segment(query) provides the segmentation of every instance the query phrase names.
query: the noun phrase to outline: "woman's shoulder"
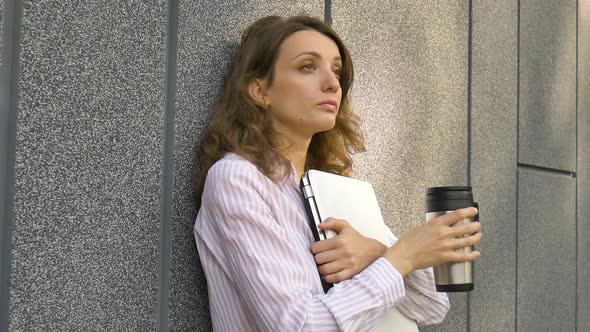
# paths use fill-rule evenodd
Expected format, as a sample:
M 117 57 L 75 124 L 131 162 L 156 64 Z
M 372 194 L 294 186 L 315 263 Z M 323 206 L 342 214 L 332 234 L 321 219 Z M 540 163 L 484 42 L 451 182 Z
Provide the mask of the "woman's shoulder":
M 212 165 L 208 172 L 206 177 L 205 186 L 223 183 L 227 185 L 242 185 L 253 186 L 266 185 L 270 180 L 258 168 L 255 164 L 238 154 L 231 152 L 227 152 L 223 157 Z
M 242 173 L 259 173 L 258 169 L 255 164 L 254 164 L 242 156 L 238 154 L 231 152 L 226 152 L 223 157 L 214 163 L 209 170 L 206 177 L 218 177 L 220 176 L 225 177 L 233 175 L 238 175 Z
M 270 196 L 273 185 L 272 181 L 261 172 L 254 163 L 235 153 L 226 153 L 223 158 L 214 163 L 207 173 L 203 190 L 202 202 L 214 203 L 225 202 L 239 198 L 240 200 L 260 198 L 266 201 Z

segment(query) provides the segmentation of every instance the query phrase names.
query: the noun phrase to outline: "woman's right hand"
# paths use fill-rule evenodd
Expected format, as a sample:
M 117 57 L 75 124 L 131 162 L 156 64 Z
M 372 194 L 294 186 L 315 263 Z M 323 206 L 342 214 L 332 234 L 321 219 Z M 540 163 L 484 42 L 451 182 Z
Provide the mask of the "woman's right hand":
M 429 222 L 413 229 L 405 234 L 391 247 L 387 250 L 383 256 L 390 261 L 395 268 L 405 277 L 412 271 L 451 262 L 473 261 L 481 255 L 477 250 L 467 253 L 456 250 L 478 244 L 481 238 L 481 226 L 479 222 L 472 222 L 457 226 L 453 226 L 457 221 L 476 216 L 477 208 L 472 207 L 454 211 L 435 218 Z

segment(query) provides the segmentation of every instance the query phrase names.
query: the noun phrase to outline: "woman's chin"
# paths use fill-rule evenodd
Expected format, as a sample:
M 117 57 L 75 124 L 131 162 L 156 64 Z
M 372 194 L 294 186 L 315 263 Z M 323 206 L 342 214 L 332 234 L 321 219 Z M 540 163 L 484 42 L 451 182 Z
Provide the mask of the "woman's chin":
M 317 133 L 324 132 L 328 131 L 334 128 L 336 123 L 336 119 L 335 116 L 324 116 L 320 117 L 310 118 L 304 123 L 299 123 L 299 130 L 303 130 L 307 133 L 304 135 L 311 135 L 312 136 Z
M 335 127 L 335 121 L 336 120 L 324 123 L 323 122 L 321 126 L 317 126 L 316 131 L 317 133 L 321 132 L 325 132 L 331 130 Z

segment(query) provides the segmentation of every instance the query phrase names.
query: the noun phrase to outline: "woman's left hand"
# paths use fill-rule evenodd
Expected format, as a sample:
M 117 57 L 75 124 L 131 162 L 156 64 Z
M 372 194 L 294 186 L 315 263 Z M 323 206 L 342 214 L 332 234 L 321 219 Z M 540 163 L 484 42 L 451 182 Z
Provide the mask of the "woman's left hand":
M 338 233 L 338 235 L 329 239 L 316 242 L 311 246 L 311 250 L 319 267 L 319 271 L 325 281 L 331 283 L 336 283 L 345 280 L 350 279 L 363 270 L 384 254 L 387 248 L 377 240 L 365 237 L 359 233 L 351 226 L 345 220 L 332 218 L 328 218 L 318 226 L 322 230 L 332 230 Z

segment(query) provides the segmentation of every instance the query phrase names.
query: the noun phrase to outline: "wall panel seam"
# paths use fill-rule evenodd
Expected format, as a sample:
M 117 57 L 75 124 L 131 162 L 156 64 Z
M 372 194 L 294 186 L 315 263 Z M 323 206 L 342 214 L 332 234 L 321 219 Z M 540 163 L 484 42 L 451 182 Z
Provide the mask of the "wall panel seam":
M 519 187 L 520 175 L 518 171 L 518 161 L 520 157 L 520 0 L 517 0 L 516 5 L 516 86 L 516 166 L 516 205 L 515 210 L 516 212 L 514 254 L 514 331 L 518 331 L 518 219 L 520 198 Z
M 522 163 L 518 163 L 517 166 L 518 168 L 532 170 L 540 171 L 546 173 L 552 173 L 554 174 L 567 176 L 575 178 L 577 176 L 575 172 L 573 172 L 557 169 L 540 166 Z
M 173 157 L 175 116 L 177 49 L 177 28 L 178 8 L 176 0 L 167 0 L 166 51 L 165 98 L 163 146 L 162 173 L 160 200 L 160 230 L 158 308 L 156 327 L 158 331 L 165 332 L 169 330 L 169 300 L 170 280 L 171 222 L 173 194 Z
M 575 286 L 574 325 L 575 331 L 578 331 L 578 260 L 578 191 L 578 180 L 576 177 L 575 186 Z M 576 79 L 576 98 L 575 102 L 576 108 L 576 149 L 575 147 L 576 155 L 576 174 L 578 174 L 578 117 L 579 119 L 578 112 L 578 81 L 579 59 L 579 0 L 576 0 Z
M 327 24 L 332 25 L 332 14 L 331 9 L 332 1 L 330 0 L 325 0 L 324 3 L 325 3 L 324 10 L 324 20 Z
M 472 16 L 472 9 L 473 5 L 472 0 L 469 0 L 468 7 L 468 27 L 467 72 L 467 186 L 472 186 L 472 176 L 471 172 L 472 164 L 472 35 L 473 31 Z M 467 293 L 466 300 L 466 330 L 471 332 L 471 293 Z
M 0 331 L 7 331 L 9 326 L 9 305 L 10 291 L 12 232 L 14 216 L 15 174 L 16 142 L 18 105 L 18 83 L 20 64 L 20 51 L 22 8 L 21 0 L 7 0 L 4 4 L 2 56 L 1 83 L 1 94 L 3 107 L 1 117 L 5 121 L 4 125 L 6 129 L 1 140 L 3 162 L 1 176 L 4 184 L 0 190 L 0 203 L 3 207 L 1 212 L 0 229 L 2 238 L 0 248 Z

